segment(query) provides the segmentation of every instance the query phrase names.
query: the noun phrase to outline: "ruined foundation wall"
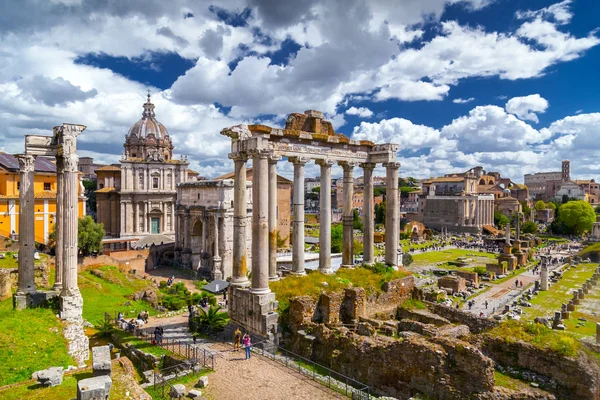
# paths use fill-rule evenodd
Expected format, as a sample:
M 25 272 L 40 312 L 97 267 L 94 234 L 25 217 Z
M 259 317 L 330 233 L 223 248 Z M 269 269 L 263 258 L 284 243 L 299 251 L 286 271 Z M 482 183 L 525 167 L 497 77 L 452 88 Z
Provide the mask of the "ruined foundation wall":
M 427 305 L 432 312 L 448 320 L 453 323 L 463 324 L 468 326 L 472 333 L 480 333 L 491 329 L 497 326 L 499 322 L 495 320 L 486 318 L 480 318 L 473 314 L 467 313 L 461 310 L 458 310 L 454 308 L 434 303 L 426 302 Z

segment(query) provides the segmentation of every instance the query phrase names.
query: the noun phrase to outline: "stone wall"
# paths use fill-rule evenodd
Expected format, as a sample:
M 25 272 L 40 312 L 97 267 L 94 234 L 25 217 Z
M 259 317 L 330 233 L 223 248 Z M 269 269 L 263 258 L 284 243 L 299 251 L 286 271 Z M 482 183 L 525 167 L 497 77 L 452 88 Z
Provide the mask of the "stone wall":
M 304 355 L 340 373 L 351 377 L 370 386 L 375 393 L 406 399 L 410 397 L 417 391 L 435 399 L 465 399 L 474 393 L 491 391 L 494 384 L 493 362 L 473 346 L 460 340 L 443 338 L 428 339 L 416 333 L 404 333 L 401 340 L 380 336 L 365 337 L 349 332 L 344 328 L 335 331 L 321 325 L 312 328 L 310 335 L 295 334 L 295 338 L 291 342 L 291 350 Z
M 0 301 L 12 296 L 13 291 L 17 289 L 18 283 L 18 268 L 0 268 Z M 42 261 L 41 265 L 35 266 L 35 283 L 38 288 L 48 287 L 49 283 L 49 269 L 46 263 Z
M 547 351 L 541 350 L 530 344 L 522 342 L 514 342 L 485 335 L 482 347 L 483 352 L 503 367 L 510 367 L 530 371 L 550 379 L 553 387 L 546 388 L 562 399 L 583 400 L 600 400 L 600 367 L 594 362 L 589 357 L 585 352 L 580 351 L 577 358 L 566 357 Z
M 453 323 L 463 324 L 469 327 L 472 333 L 480 333 L 496 327 L 499 323 L 498 321 L 486 318 L 481 318 L 475 315 L 450 307 L 438 304 L 426 302 L 430 310 L 434 313 L 448 320 Z

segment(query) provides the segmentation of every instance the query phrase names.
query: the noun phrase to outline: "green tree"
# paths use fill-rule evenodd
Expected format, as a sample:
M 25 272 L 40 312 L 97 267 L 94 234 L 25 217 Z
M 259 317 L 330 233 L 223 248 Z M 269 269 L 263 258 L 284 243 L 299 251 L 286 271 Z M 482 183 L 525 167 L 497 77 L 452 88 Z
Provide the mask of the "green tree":
M 529 206 L 528 206 L 526 201 L 522 201 L 524 202 L 521 202 L 522 212 L 527 219 L 530 216 L 531 210 Z
M 96 199 L 97 181 L 95 180 L 83 180 L 82 183 L 85 189 L 84 193 L 87 198 L 86 205 L 88 211 L 94 215 L 95 215 L 97 210 Z
M 364 247 L 363 242 L 358 240 L 359 239 L 354 239 L 353 242 L 353 251 L 354 255 L 362 255 L 364 251 Z
M 320 187 L 318 186 L 313 188 L 312 187 L 312 192 L 318 194 L 320 194 Z
M 494 212 L 494 221 L 495 225 L 501 228 L 502 228 L 508 224 L 510 224 L 510 220 L 505 215 L 498 212 Z
M 343 228 L 341 224 L 334 224 L 336 225 L 332 225 L 331 234 L 331 252 L 334 253 L 340 253 L 342 252 L 343 236 Z
M 540 200 L 536 202 L 534 207 L 535 207 L 536 210 L 539 210 L 546 209 L 546 203 L 542 200 Z
M 92 253 L 100 252 L 102 248 L 102 240 L 105 235 L 105 231 L 102 223 L 98 224 L 94 221 L 92 217 L 88 215 L 78 220 L 78 246 L 79 250 L 84 257 Z
M 375 223 L 377 224 L 381 224 L 385 225 L 385 223 L 386 217 L 385 219 L 386 211 L 386 206 L 385 201 L 382 202 L 378 204 L 375 204 L 374 210 L 375 212 Z
M 404 255 L 403 253 L 402 262 L 404 267 L 407 267 L 411 265 L 413 261 L 413 258 L 411 254 L 409 253 L 405 253 Z
M 538 227 L 536 223 L 532 221 L 528 221 L 523 224 L 522 229 L 523 233 L 531 233 L 533 234 L 537 232 L 538 228 Z
M 222 330 L 226 326 L 229 321 L 228 314 L 227 312 L 221 312 L 221 306 L 213 306 L 211 305 L 207 311 L 206 311 L 200 307 L 200 313 L 198 316 L 194 317 L 198 325 L 197 332 L 204 332 L 208 327 L 212 330 Z
M 564 225 L 567 230 L 567 233 L 579 235 L 590 230 L 596 220 L 596 216 L 593 207 L 587 202 L 579 200 L 570 201 L 562 205 L 560 208 L 559 220 Z
M 546 204 L 546 206 L 548 209 L 557 210 L 557 208 L 561 205 L 556 205 L 559 203 L 554 202 L 550 202 Z
M 362 220 L 359 215 L 359 213 L 357 209 L 354 209 L 353 212 L 353 229 L 359 230 L 362 232 L 364 228 Z
M 375 187 L 373 190 L 374 197 L 380 196 L 384 196 L 385 198 L 386 192 L 386 188 L 382 187 Z

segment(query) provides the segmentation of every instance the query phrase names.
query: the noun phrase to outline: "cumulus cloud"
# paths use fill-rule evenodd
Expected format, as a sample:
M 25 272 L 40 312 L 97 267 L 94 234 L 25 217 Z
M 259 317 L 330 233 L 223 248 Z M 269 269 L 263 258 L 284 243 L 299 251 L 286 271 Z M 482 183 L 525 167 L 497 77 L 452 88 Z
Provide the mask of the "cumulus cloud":
M 547 18 L 551 18 L 559 24 L 565 24 L 569 23 L 573 15 L 569 7 L 572 3 L 572 0 L 565 0 L 561 2 L 553 4 L 547 7 L 537 10 L 517 11 L 516 17 L 520 19 Z
M 68 81 L 60 77 L 52 79 L 41 75 L 35 75 L 17 81 L 17 86 L 22 90 L 22 94 L 34 101 L 43 103 L 49 106 L 62 105 L 71 102 L 84 101 L 97 95 L 98 93 L 96 89 L 92 89 L 85 91 L 78 86 L 73 85 Z
M 471 102 L 475 100 L 476 99 L 472 97 L 470 98 L 465 99 L 461 98 L 452 99 L 453 103 L 460 104 L 465 104 Z
M 358 108 L 353 106 L 348 109 L 347 109 L 345 113 L 349 115 L 353 115 L 358 116 L 362 118 L 369 118 L 373 116 L 373 112 L 368 108 L 364 107 L 360 107 Z
M 538 94 L 528 95 L 529 96 L 516 97 L 509 99 L 505 107 L 507 112 L 516 115 L 519 119 L 533 121 L 537 123 L 539 121 L 537 113 L 544 113 L 549 105 L 548 101 Z
M 362 122 L 359 126 L 355 127 L 353 131 L 352 138 L 360 140 L 370 140 L 377 143 L 396 143 L 400 145 L 401 149 L 419 149 L 423 147 L 432 147 L 438 145 L 440 140 L 440 132 L 433 128 L 423 125 L 414 124 L 409 120 L 402 118 L 393 118 L 391 119 L 384 119 L 377 123 Z

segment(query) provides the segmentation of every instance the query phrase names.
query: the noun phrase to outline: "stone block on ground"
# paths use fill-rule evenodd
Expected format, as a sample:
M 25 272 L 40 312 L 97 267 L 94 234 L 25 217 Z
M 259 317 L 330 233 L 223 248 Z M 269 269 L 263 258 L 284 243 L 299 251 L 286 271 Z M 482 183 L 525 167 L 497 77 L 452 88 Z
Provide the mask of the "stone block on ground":
M 186 395 L 186 389 L 185 385 L 181 384 L 177 384 L 173 385 L 170 392 L 170 396 L 173 398 L 184 398 Z
M 193 398 L 200 398 L 202 394 L 200 390 L 197 389 L 193 389 L 189 391 L 188 396 L 188 397 Z
M 112 381 L 110 377 L 106 375 L 100 376 L 84 379 L 79 381 L 77 387 L 77 400 L 107 400 L 109 396 L 112 385 Z
M 203 388 L 208 386 L 208 376 L 201 376 L 198 381 L 196 385 L 198 387 Z
M 93 375 L 96 376 L 106 375 L 110 376 L 112 371 L 111 366 L 111 361 L 110 348 L 107 344 L 106 346 L 97 346 L 92 348 L 92 361 Z
M 38 383 L 45 386 L 57 386 L 61 384 L 63 380 L 63 373 L 64 375 L 63 367 L 50 367 L 50 368 L 43 370 L 35 372 L 32 376 L 33 379 L 37 379 Z

